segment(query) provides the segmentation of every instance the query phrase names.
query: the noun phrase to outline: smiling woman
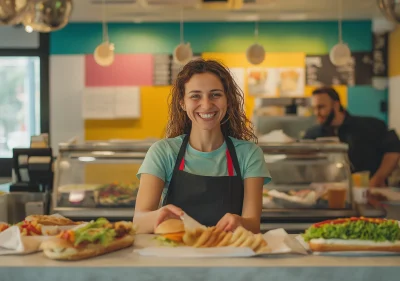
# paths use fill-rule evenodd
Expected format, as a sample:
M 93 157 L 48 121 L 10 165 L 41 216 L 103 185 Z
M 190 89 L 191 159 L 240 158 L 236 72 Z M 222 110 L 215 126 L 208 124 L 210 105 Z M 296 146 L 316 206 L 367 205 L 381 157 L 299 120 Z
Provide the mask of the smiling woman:
M 136 203 L 134 220 L 139 226 L 139 232 L 153 232 L 155 227 L 166 219 L 179 217 L 185 212 L 202 224 L 219 228 L 226 231 L 232 231 L 240 225 L 254 232 L 260 232 L 260 219 L 262 207 L 262 187 L 271 180 L 262 151 L 253 141 L 257 141 L 250 122 L 244 113 L 242 94 L 227 68 L 215 61 L 199 59 L 188 63 L 177 76 L 171 95 L 167 133 L 167 138 L 154 143 L 147 153 L 144 161 L 138 172 L 140 185 Z

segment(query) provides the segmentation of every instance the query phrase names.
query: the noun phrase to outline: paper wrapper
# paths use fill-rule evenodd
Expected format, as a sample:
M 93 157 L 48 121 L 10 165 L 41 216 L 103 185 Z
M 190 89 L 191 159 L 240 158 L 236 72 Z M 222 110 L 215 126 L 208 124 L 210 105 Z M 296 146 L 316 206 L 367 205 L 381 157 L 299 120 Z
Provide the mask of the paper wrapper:
M 25 236 L 21 235 L 20 231 L 18 226 L 13 226 L 0 233 L 0 255 L 21 254 L 28 254 L 40 251 L 40 246 L 42 242 L 49 239 L 54 238 L 54 236 L 45 235 L 37 236 Z M 78 226 L 73 225 L 71 226 L 42 226 L 42 232 L 47 233 L 71 229 Z M 63 217 L 57 214 L 56 214 L 52 216 L 59 217 Z
M 137 235 L 135 243 L 135 247 L 141 249 L 135 249 L 134 252 L 144 256 L 168 257 L 173 258 L 193 258 L 216 257 L 247 257 L 267 255 L 288 254 L 302 254 L 306 256 L 307 252 L 303 246 L 295 239 L 289 236 L 284 229 L 275 229 L 264 234 L 263 236 L 268 245 L 269 251 L 264 253 L 255 253 L 251 248 L 229 247 L 193 248 L 195 247 L 181 246 L 175 247 L 159 246 L 158 241 L 154 241 L 154 235 Z M 186 214 L 182 217 L 186 229 L 191 229 L 199 227 L 204 227 Z

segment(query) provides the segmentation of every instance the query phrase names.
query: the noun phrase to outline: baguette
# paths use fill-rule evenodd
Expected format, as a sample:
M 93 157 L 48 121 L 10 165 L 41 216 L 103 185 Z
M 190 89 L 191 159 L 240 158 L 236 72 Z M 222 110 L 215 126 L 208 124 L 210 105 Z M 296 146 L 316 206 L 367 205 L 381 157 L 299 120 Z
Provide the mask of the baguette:
M 81 222 L 75 222 L 67 218 L 59 217 L 48 215 L 30 215 L 25 218 L 26 222 L 27 221 L 33 222 L 34 221 L 39 224 L 49 226 L 62 226 L 77 225 L 83 223 Z
M 48 240 L 43 242 L 40 247 L 46 257 L 55 260 L 80 260 L 98 256 L 132 246 L 135 239 L 135 229 L 132 222 L 121 221 L 119 222 L 111 223 L 106 219 L 100 218 L 95 221 L 90 222 L 84 226 L 74 229 L 62 231 L 55 239 Z
M 69 261 L 80 260 L 90 258 L 102 255 L 129 247 L 133 245 L 135 239 L 135 235 L 127 235 L 122 238 L 115 240 L 104 246 L 100 244 L 88 244 L 85 246 L 80 247 L 76 247 L 69 241 L 61 239 L 60 238 L 46 241 L 41 244 L 41 248 L 43 251 L 44 255 L 48 258 L 56 260 L 71 260 Z
M 375 251 L 396 252 L 400 252 L 400 226 L 399 221 L 376 218 L 352 217 L 350 218 L 343 218 L 325 221 L 317 223 L 308 228 L 302 236 L 309 246 L 312 251 L 317 252 Z

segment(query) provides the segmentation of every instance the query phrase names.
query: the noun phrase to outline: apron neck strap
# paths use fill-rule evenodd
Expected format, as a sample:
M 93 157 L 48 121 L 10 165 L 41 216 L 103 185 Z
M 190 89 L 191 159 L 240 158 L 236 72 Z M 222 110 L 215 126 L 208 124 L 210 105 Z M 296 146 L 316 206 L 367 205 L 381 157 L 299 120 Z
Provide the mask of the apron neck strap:
M 225 140 L 227 145 L 228 151 L 226 152 L 230 153 L 230 156 L 229 156 L 231 159 L 230 163 L 234 165 L 233 166 L 236 172 L 236 175 L 241 178 L 241 172 L 238 159 L 237 157 L 236 150 L 232 141 L 229 136 L 225 136 Z M 229 165 L 228 168 L 229 170 Z
M 187 134 L 184 138 L 178 154 L 174 169 L 174 171 L 181 170 L 185 169 L 184 168 L 184 155 L 186 151 L 187 145 L 189 141 L 189 138 L 190 134 Z
M 228 175 L 230 176 L 234 176 L 234 170 L 236 171 L 237 177 L 238 175 L 241 179 L 241 173 L 235 149 L 232 141 L 228 136 L 224 136 L 227 146 L 226 155 L 227 163 Z M 187 134 L 184 138 L 177 157 L 177 161 L 176 161 L 174 170 L 176 171 L 178 170 L 183 171 L 185 166 L 185 162 L 184 157 L 189 140 L 189 138 L 190 134 Z

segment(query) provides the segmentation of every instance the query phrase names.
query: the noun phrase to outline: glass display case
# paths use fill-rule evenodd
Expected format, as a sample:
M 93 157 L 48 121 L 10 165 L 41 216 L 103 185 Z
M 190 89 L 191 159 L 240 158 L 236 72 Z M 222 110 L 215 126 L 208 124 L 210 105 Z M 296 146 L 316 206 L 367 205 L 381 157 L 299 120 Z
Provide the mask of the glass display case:
M 95 142 L 76 145 L 72 144 L 60 144 L 58 156 L 55 165 L 55 172 L 52 201 L 52 212 L 57 213 L 71 218 L 90 219 L 102 216 L 112 219 L 132 219 L 139 183 L 136 174 L 144 158 L 146 153 L 153 142 L 148 142 Z
M 258 143 L 264 153 L 266 161 L 272 177 L 272 181 L 264 187 L 262 222 L 273 228 L 282 227 L 287 223 L 309 223 L 324 219 L 353 216 L 357 215 L 357 211 L 353 203 L 350 164 L 347 155 L 348 146 L 346 144 L 311 141 L 310 142 L 276 143 Z M 58 156 L 55 165 L 54 183 L 52 198 L 52 213 L 57 213 L 72 218 L 85 220 L 103 216 L 110 219 L 132 219 L 139 182 L 136 175 L 146 153 L 154 141 L 139 142 L 99 142 L 80 144 L 60 144 Z
M 352 196 L 351 164 L 348 158 L 348 144 L 336 142 L 304 141 L 305 142 L 279 143 L 259 143 L 264 153 L 266 162 L 272 177 L 272 181 L 264 186 L 263 207 L 263 219 L 268 222 L 277 221 L 309 221 L 358 215 L 353 203 Z

